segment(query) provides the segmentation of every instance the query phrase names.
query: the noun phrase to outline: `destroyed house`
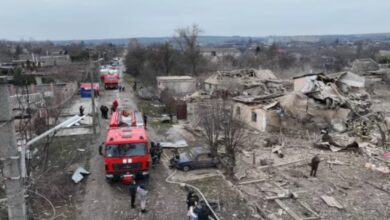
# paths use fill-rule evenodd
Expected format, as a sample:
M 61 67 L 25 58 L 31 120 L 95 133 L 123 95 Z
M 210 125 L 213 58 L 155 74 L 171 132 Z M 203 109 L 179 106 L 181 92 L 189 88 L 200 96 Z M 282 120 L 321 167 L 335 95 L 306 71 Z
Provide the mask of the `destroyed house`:
M 218 71 L 212 75 L 204 81 L 205 90 L 211 94 L 218 90 L 233 90 L 242 91 L 246 86 L 263 81 L 268 80 L 273 80 L 278 79 L 271 70 L 265 69 L 237 69 L 239 70 L 225 71 Z
M 364 115 L 370 112 L 371 103 L 368 95 L 364 88 L 365 82 L 364 78 L 351 72 L 341 72 L 326 75 L 322 73 L 314 74 L 307 74 L 294 77 L 294 92 L 285 96 L 280 99 L 280 104 L 286 116 L 296 120 L 303 124 L 310 124 L 319 127 L 323 127 L 332 126 L 333 130 L 341 131 L 345 130 L 347 121 L 357 115 Z

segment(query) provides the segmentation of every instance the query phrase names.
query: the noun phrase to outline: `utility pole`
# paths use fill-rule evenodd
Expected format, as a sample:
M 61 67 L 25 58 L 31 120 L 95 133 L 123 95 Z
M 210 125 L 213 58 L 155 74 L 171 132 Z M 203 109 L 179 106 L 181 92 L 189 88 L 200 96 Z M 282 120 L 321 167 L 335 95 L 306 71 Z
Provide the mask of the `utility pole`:
M 0 159 L 3 164 L 3 179 L 5 184 L 8 206 L 8 218 L 11 220 L 26 220 L 27 218 L 26 214 L 25 195 L 25 191 L 21 174 L 20 162 L 21 158 L 17 148 L 15 130 L 13 119 L 13 115 L 10 103 L 9 96 L 7 77 L 0 77 L 0 105 L 2 106 L 0 109 L 0 138 L 1 142 L 0 153 Z
M 93 130 L 93 134 L 96 135 L 96 129 L 95 112 L 95 100 L 94 80 L 94 68 L 93 68 L 90 54 L 89 52 L 89 70 L 91 86 L 91 91 L 92 109 L 92 120 Z

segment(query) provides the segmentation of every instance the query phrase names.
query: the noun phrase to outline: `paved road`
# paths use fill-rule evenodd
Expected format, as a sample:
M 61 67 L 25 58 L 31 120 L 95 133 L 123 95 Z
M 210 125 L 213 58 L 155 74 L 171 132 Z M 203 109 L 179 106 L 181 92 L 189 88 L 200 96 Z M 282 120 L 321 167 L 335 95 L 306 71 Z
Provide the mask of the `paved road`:
M 104 141 L 106 128 L 108 127 L 108 120 L 101 120 L 102 131 L 101 135 L 91 147 L 92 151 L 90 162 L 90 169 L 91 173 L 87 181 L 86 192 L 83 203 L 80 207 L 80 214 L 78 219 L 92 219 L 96 220 L 121 219 L 170 220 L 175 220 L 186 219 L 185 193 L 176 185 L 166 183 L 165 179 L 168 174 L 168 170 L 164 166 L 160 166 L 151 171 L 151 176 L 146 184 L 149 191 L 148 210 L 147 214 L 141 214 L 139 208 L 135 209 L 130 209 L 129 196 L 128 191 L 126 186 L 122 184 L 108 184 L 105 180 L 105 172 L 102 158 L 98 153 L 98 145 Z M 100 103 L 110 106 L 114 99 L 118 99 L 120 107 L 124 109 L 136 109 L 137 107 L 134 95 L 129 91 L 131 87 L 122 82 L 126 88 L 126 92 L 120 93 L 116 90 L 103 91 L 100 98 Z M 158 138 L 154 133 L 152 128 L 149 128 L 149 137 L 153 140 L 158 140 Z

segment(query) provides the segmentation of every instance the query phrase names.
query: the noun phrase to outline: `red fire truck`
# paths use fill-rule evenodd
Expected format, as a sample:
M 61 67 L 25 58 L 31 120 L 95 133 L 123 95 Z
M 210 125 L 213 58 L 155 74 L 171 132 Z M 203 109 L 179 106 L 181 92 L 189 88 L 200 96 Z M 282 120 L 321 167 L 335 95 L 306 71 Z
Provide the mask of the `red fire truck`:
M 129 113 L 126 111 L 117 112 L 119 111 L 112 113 L 109 125 L 110 128 L 121 127 L 127 127 L 131 126 L 132 127 L 136 127 L 143 128 L 144 126 L 144 124 L 142 112 L 136 111 L 132 111 Z
M 106 75 L 102 75 L 104 85 L 105 89 L 116 89 L 118 88 L 119 78 L 119 74 L 104 74 Z
M 146 131 L 144 128 L 130 127 L 110 127 L 107 133 L 105 144 L 101 153 L 104 157 L 104 161 L 107 179 L 113 181 L 121 181 L 127 183 L 132 180 L 149 176 L 150 159 L 148 145 L 148 139 Z

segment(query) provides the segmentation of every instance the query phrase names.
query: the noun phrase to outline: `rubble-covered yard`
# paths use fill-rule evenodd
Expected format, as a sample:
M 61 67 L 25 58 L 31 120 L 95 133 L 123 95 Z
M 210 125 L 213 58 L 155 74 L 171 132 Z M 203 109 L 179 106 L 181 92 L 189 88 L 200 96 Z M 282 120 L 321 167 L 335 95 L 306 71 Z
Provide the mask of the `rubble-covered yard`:
M 389 175 L 368 169 L 364 165 L 371 159 L 366 156 L 351 152 L 339 152 L 323 151 L 312 147 L 312 138 L 290 137 L 285 140 L 285 147 L 283 147 L 283 158 L 271 152 L 271 148 L 257 147 L 241 154 L 241 162 L 238 176 L 242 185 L 238 185 L 240 189 L 247 198 L 249 202 L 254 204 L 266 218 L 279 219 L 289 219 L 293 218 L 273 199 L 266 199 L 267 197 L 280 196 L 281 201 L 302 219 L 316 216 L 322 219 L 388 219 L 390 215 L 390 188 Z M 320 154 L 321 161 L 317 175 L 317 178 L 309 177 L 311 159 L 316 154 Z M 332 197 L 342 205 L 341 209 L 328 206 L 321 197 L 325 195 Z M 253 151 L 256 156 L 256 166 L 253 165 Z M 290 198 L 289 193 L 295 193 L 298 198 Z M 306 208 L 299 204 L 303 202 L 309 208 Z M 273 161 L 272 165 L 263 165 Z M 250 180 L 259 180 L 251 183 Z
M 29 201 L 35 211 L 31 214 L 37 219 L 41 219 L 53 217 L 55 215 L 56 219 L 74 219 L 77 214 L 76 209 L 77 204 L 82 200 L 85 189 L 85 180 L 77 184 L 73 182 L 71 178 L 74 171 L 79 167 L 83 167 L 88 170 L 88 160 L 90 152 L 88 147 L 91 137 L 85 135 L 83 136 L 73 136 L 55 137 L 54 141 L 50 144 L 48 154 L 49 156 L 46 169 L 44 169 L 42 164 L 36 164 L 36 167 L 31 176 L 31 180 L 34 184 L 34 188 L 30 188 L 29 197 Z M 35 155 L 41 155 L 42 145 L 40 145 L 39 149 Z M 42 157 L 40 156 L 33 161 L 41 161 Z M 53 205 L 55 208 L 55 213 L 52 207 Z
M 217 214 L 220 219 L 230 220 L 241 219 L 252 219 L 252 212 L 246 204 L 245 199 L 241 198 L 239 193 L 233 189 L 234 188 L 220 176 L 213 176 L 215 177 L 210 177 L 186 182 L 199 188 L 205 196 L 210 202 L 220 202 L 220 209 L 216 208 L 215 210 Z

